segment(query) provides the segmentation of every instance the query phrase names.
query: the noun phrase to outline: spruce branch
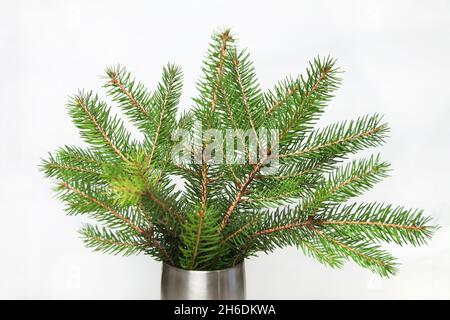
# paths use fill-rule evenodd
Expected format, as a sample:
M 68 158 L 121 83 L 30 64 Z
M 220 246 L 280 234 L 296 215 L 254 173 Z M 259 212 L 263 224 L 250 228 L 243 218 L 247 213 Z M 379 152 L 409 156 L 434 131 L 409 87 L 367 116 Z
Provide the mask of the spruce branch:
M 253 256 L 289 246 L 294 246 L 320 262 L 339 269 L 348 259 L 384 277 L 396 274 L 395 259 L 380 246 L 384 243 L 416 246 L 426 244 L 437 229 L 422 210 L 381 203 L 347 203 L 351 198 L 360 196 L 389 175 L 389 164 L 376 155 L 358 160 L 347 159 L 362 150 L 381 146 L 389 133 L 389 126 L 376 114 L 314 128 L 341 83 L 340 72 L 333 57 L 315 58 L 308 66 L 305 74 L 282 80 L 270 91 L 261 90 L 248 52 L 237 48 L 235 38 L 228 29 L 213 35 L 207 54 L 203 62 L 201 79 L 197 84 L 198 94 L 190 111 L 177 115 L 181 94 L 183 77 L 180 67 L 170 64 L 162 69 L 162 79 L 151 92 L 120 65 L 107 68 L 104 87 L 114 103 L 143 134 L 143 139 L 134 139 L 121 120 L 108 105 L 91 92 L 81 91 L 69 100 L 68 111 L 81 136 L 90 146 L 85 149 L 69 146 L 60 149 L 41 162 L 41 169 L 45 176 L 58 180 L 57 189 L 69 215 L 87 215 L 101 225 L 85 225 L 80 231 L 85 244 L 95 250 L 115 254 L 145 254 L 176 267 L 192 270 L 215 270 L 231 267 Z M 234 131 L 232 145 L 243 145 L 243 150 L 234 150 L 233 157 L 242 156 L 249 162 L 243 164 L 230 161 L 215 144 L 220 138 L 204 135 L 209 128 L 229 139 L 228 130 Z M 179 163 L 172 162 L 171 152 L 176 142 L 171 139 L 177 129 L 193 143 L 180 147 L 187 157 Z M 260 131 L 278 129 L 278 141 L 266 146 Z M 250 139 L 257 138 L 258 158 L 250 162 Z M 275 172 L 267 174 L 271 160 L 278 162 Z M 225 162 L 215 163 L 216 155 Z
M 218 94 L 221 80 L 223 72 L 225 59 L 228 50 L 229 42 L 234 42 L 229 29 L 227 29 L 225 31 L 221 33 L 219 43 L 220 48 L 219 51 L 219 55 L 218 59 L 216 63 L 217 65 L 217 69 L 215 78 L 214 83 L 214 87 L 211 104 L 211 112 L 214 113 L 218 100 Z M 217 55 L 213 47 L 213 57 Z M 212 58 L 213 63 L 214 65 L 214 58 Z
M 210 47 L 208 56 L 204 63 L 203 71 L 204 73 L 204 79 L 198 85 L 201 93 L 200 97 L 196 99 L 198 105 L 197 114 L 197 119 L 206 119 L 207 124 L 206 128 L 211 130 L 214 121 L 216 108 L 219 101 L 219 90 L 223 89 L 222 79 L 224 70 L 225 59 L 234 40 L 229 30 L 226 30 L 219 35 L 214 35 L 212 44 Z M 202 150 L 200 173 L 200 186 L 201 190 L 200 203 L 200 209 L 197 214 L 198 218 L 196 237 L 194 243 L 194 250 L 190 267 L 192 268 L 196 265 L 197 253 L 198 249 L 203 238 L 203 228 L 205 224 L 206 215 L 208 210 L 207 204 L 208 198 L 208 187 L 214 179 L 208 173 L 207 159 L 205 159 L 204 152 L 207 146 L 207 142 L 202 140 L 201 152 Z M 210 87 L 214 88 L 211 95 L 210 92 Z
M 180 67 L 168 63 L 167 67 L 163 68 L 162 82 L 158 84 L 157 89 L 153 97 L 153 103 L 156 108 L 152 109 L 151 122 L 154 126 L 153 131 L 149 138 L 149 143 L 152 145 L 149 157 L 147 167 L 151 166 L 157 150 L 159 148 L 165 150 L 161 146 L 165 145 L 159 142 L 163 140 L 167 145 L 171 138 L 171 134 L 175 128 L 176 124 L 175 115 L 177 105 L 181 96 L 182 82 L 183 77 Z
M 147 240 L 143 237 L 136 237 L 135 235 L 120 231 L 113 232 L 113 231 L 106 228 L 99 228 L 93 225 L 85 224 L 79 231 L 87 247 L 92 248 L 96 251 L 102 251 L 106 253 L 121 254 L 127 256 L 145 252 L 159 260 L 166 261 L 173 264 L 173 260 L 162 244 L 152 238 L 151 235 Z
M 368 159 L 355 160 L 345 165 L 341 166 L 331 172 L 326 182 L 321 186 L 316 189 L 313 202 L 307 205 L 313 207 L 323 203 L 326 201 L 343 202 L 347 200 L 351 197 L 357 196 L 361 194 L 366 190 L 370 189 L 388 175 L 389 169 L 389 163 L 381 161 L 379 155 L 373 155 Z
M 301 140 L 312 128 L 315 123 L 319 118 L 329 100 L 333 97 L 333 92 L 339 87 L 341 79 L 338 77 L 339 71 L 335 66 L 335 60 L 329 57 L 324 59 L 315 58 L 309 65 L 306 71 L 308 77 L 299 76 L 295 81 L 289 78 L 281 82 L 274 88 L 276 93 L 268 92 L 265 96 L 270 106 L 267 112 L 269 116 L 265 118 L 264 127 L 275 128 L 280 130 L 279 134 L 280 138 L 279 142 L 281 150 L 287 148 Z
M 417 245 L 423 245 L 431 238 L 436 228 L 429 225 L 430 219 L 424 216 L 422 210 L 412 209 L 407 209 L 402 206 L 395 206 L 386 204 L 376 203 L 340 205 L 334 206 L 323 212 L 320 216 L 320 220 L 317 224 L 323 226 L 329 226 L 342 234 L 347 234 L 352 237 L 358 237 L 362 238 L 369 237 L 377 241 L 390 242 L 394 242 L 400 245 L 408 244 Z
M 202 70 L 203 74 L 201 80 L 197 83 L 197 87 L 200 93 L 200 96 L 194 100 L 198 106 L 198 111 L 202 110 L 204 118 L 207 122 L 211 121 L 211 115 L 216 113 L 216 107 L 219 103 L 219 92 L 223 87 L 224 66 L 229 50 L 234 48 L 234 42 L 235 40 L 229 29 L 224 29 L 226 30 L 213 34 L 212 40 L 208 49 L 208 53 L 203 62 Z
M 290 99 L 294 97 L 296 94 L 301 93 L 301 97 L 307 98 L 315 94 L 325 83 L 325 87 L 331 86 L 334 90 L 339 83 L 339 79 L 335 77 L 338 69 L 334 69 L 335 61 L 329 57 L 324 60 L 318 59 L 314 59 L 313 63 L 310 63 L 307 73 L 310 77 L 306 81 L 301 77 L 294 81 L 289 78 L 279 83 L 275 88 L 276 95 L 269 91 L 266 95 L 266 101 L 269 105 L 269 109 L 265 112 L 269 115 L 273 113 L 276 109 L 288 103 Z M 332 83 L 326 83 L 331 77 Z
M 283 81 L 280 81 L 276 87 L 275 85 L 275 93 L 268 91 L 265 95 L 265 102 L 269 106 L 266 112 L 267 116 L 271 114 L 278 108 L 282 106 L 295 96 L 301 89 L 301 85 L 298 80 L 292 80 L 291 78 L 287 78 Z
M 212 208 L 208 208 L 208 212 L 204 213 L 200 217 L 201 210 L 200 208 L 187 216 L 190 223 L 186 223 L 183 230 L 181 251 L 183 254 L 182 260 L 180 261 L 182 268 L 191 269 L 207 270 L 214 267 L 210 265 L 212 259 L 220 250 L 220 236 L 218 230 L 218 213 Z
M 165 212 L 180 222 L 183 222 L 184 219 L 182 214 L 181 214 L 177 212 L 163 201 L 160 199 L 158 197 L 155 193 L 150 190 L 145 191 L 145 196 L 149 199 Z
M 147 110 L 151 104 L 151 95 L 142 83 L 136 81 L 127 70 L 119 65 L 112 67 L 108 67 L 106 71 L 109 81 L 103 86 L 108 89 L 107 93 L 112 97 L 114 102 L 118 103 L 119 105 L 131 119 L 138 123 L 143 124 L 147 120 L 149 113 Z
M 240 187 L 230 206 L 228 208 L 222 219 L 220 226 L 220 230 L 223 230 L 227 224 L 237 205 L 238 205 L 242 198 L 248 186 L 253 180 L 259 171 L 261 167 L 264 164 L 261 162 L 254 166 L 254 167 L 252 171 L 248 176 L 244 182 Z
M 259 231 L 255 233 L 255 236 L 259 236 L 272 233 L 277 232 L 284 230 L 288 230 L 297 228 L 302 227 L 307 227 L 312 226 L 316 223 L 315 222 L 312 216 L 307 219 L 303 221 L 299 221 L 297 220 L 291 223 L 286 224 Z
M 379 146 L 383 144 L 389 129 L 387 124 L 381 122 L 382 118 L 376 115 L 360 117 L 355 121 L 337 123 L 318 130 L 311 133 L 308 138 L 300 142 L 292 151 L 280 154 L 278 158 L 288 161 L 298 161 L 302 159 L 319 158 L 341 158 L 350 153 L 355 153 L 366 148 Z
M 79 231 L 87 247 L 93 248 L 97 251 L 103 251 L 106 253 L 110 253 L 117 254 L 121 253 L 125 255 L 132 255 L 144 251 L 147 245 L 144 241 L 138 240 L 130 241 L 129 238 L 135 236 L 121 232 L 113 232 L 105 228 L 100 229 L 96 226 L 87 224 Z
M 83 207 L 83 203 L 79 203 L 78 207 L 76 202 L 73 202 L 73 199 L 65 198 L 66 194 L 61 195 L 62 199 L 66 199 L 71 200 L 73 205 L 70 209 L 72 213 L 84 213 L 84 211 L 91 212 L 94 207 L 95 209 L 94 215 L 98 218 L 105 221 L 111 221 L 109 218 L 104 216 L 100 217 L 99 214 L 107 213 L 123 223 L 128 227 L 134 230 L 139 234 L 145 232 L 140 227 L 132 222 L 131 219 L 118 212 L 118 210 L 114 209 L 112 206 L 92 195 L 88 191 L 84 191 L 79 187 L 74 186 L 66 182 L 62 181 L 59 185 L 59 190 L 63 191 L 65 190 L 70 192 L 76 195 L 85 200 L 84 206 L 89 206 L 89 208 Z M 113 224 L 118 223 L 113 220 Z
M 129 134 L 119 119 L 110 117 L 110 110 L 105 103 L 99 101 L 98 96 L 92 94 L 92 92 L 80 92 L 72 98 L 67 106 L 75 124 L 80 130 L 80 134 L 87 142 L 100 149 L 108 154 L 112 152 L 122 160 L 126 162 L 128 161 L 124 153 L 128 148 L 131 143 Z
M 258 134 L 256 130 L 255 121 L 258 126 L 258 112 L 259 106 L 262 102 L 262 97 L 258 87 L 254 84 L 256 75 L 255 74 L 252 65 L 249 61 L 249 55 L 243 51 L 238 54 L 235 50 L 231 50 L 230 54 L 231 63 L 228 67 L 234 81 L 231 82 L 235 84 L 234 90 L 236 90 L 241 98 L 241 102 L 245 111 L 245 115 L 249 125 L 256 138 Z M 257 139 L 259 145 L 258 137 Z
M 58 179 L 75 180 L 91 180 L 97 184 L 104 184 L 105 182 L 102 176 L 102 170 L 101 157 L 90 152 L 75 148 L 69 147 L 58 150 L 55 155 L 49 154 L 49 160 L 42 160 L 41 169 L 47 177 L 53 177 Z
M 352 260 L 359 265 L 372 271 L 382 276 L 387 277 L 391 275 L 395 275 L 397 271 L 395 260 L 390 254 L 385 251 L 381 250 L 379 246 L 373 245 L 368 242 L 358 242 L 348 238 L 341 238 L 337 236 L 332 236 L 327 234 L 322 231 L 316 229 L 312 229 L 317 235 L 332 244 L 338 250 L 337 254 Z
M 328 241 L 325 241 L 321 238 L 318 239 L 314 236 L 313 231 L 310 231 L 311 234 L 307 234 L 303 237 L 297 240 L 296 244 L 306 255 L 314 258 L 321 263 L 325 265 L 329 266 L 333 268 L 341 268 L 343 265 L 343 258 L 338 255 L 330 249 L 330 245 Z

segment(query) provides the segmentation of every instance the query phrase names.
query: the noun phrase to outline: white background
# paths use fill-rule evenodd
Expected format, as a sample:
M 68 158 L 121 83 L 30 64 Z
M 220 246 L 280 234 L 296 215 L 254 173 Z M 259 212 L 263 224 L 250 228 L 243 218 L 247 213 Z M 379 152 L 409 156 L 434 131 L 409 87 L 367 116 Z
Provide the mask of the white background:
M 450 298 L 450 205 L 448 184 L 450 179 L 450 96 L 449 85 L 450 63 L 450 1 L 211 1 L 2 1 L 0 5 L 0 169 L 0 298 L 122 298 L 159 299 L 160 264 L 144 256 L 126 258 L 95 253 L 83 247 L 76 232 L 84 218 L 64 216 L 62 205 L 53 196 L 50 181 L 44 179 L 38 169 L 40 158 L 63 144 L 83 144 L 64 107 L 68 95 L 80 88 L 93 89 L 100 92 L 103 81 L 100 77 L 105 66 L 121 62 L 152 89 L 158 80 L 162 66 L 169 61 L 181 64 L 185 74 L 185 88 L 181 106 L 185 109 L 192 104 L 190 98 L 196 95 L 194 83 L 200 74 L 200 64 L 212 31 L 228 25 L 239 36 L 241 46 L 250 48 L 263 88 L 270 88 L 275 81 L 288 74 L 295 75 L 304 71 L 307 61 L 316 56 L 330 54 L 339 59 L 339 65 L 345 70 L 343 86 L 329 107 L 323 123 L 350 118 L 369 113 L 381 112 L 392 127 L 391 138 L 382 150 L 384 157 L 393 163 L 393 176 L 364 196 L 363 200 L 379 200 L 425 209 L 442 227 L 428 246 L 419 248 L 393 246 L 392 251 L 402 264 L 399 275 L 391 279 L 381 279 L 349 262 L 341 271 L 326 268 L 294 249 L 285 249 L 247 262 L 248 294 L 249 299 L 372 298 Z

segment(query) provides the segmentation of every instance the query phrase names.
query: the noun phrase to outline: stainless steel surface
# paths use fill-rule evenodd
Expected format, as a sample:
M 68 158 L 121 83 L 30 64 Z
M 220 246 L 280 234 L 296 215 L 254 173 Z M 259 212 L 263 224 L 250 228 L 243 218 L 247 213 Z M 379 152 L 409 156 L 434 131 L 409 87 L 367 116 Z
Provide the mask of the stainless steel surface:
M 210 300 L 246 299 L 245 269 L 244 262 L 234 267 L 227 269 L 211 271 L 203 271 L 185 270 L 174 267 L 167 264 L 163 263 L 162 269 L 161 290 L 161 299 L 166 300 L 189 300 L 193 299 L 204 300 L 212 299 Z

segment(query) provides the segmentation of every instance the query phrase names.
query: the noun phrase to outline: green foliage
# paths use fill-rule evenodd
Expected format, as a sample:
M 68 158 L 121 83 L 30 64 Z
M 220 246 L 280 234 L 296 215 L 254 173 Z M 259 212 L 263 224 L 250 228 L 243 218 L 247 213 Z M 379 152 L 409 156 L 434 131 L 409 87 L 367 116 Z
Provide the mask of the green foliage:
M 80 91 L 79 93 L 71 98 L 67 106 L 69 113 L 72 118 L 74 123 L 80 131 L 81 137 L 100 153 L 110 156 L 112 160 L 118 159 L 119 160 L 128 161 L 125 155 L 130 149 L 131 141 L 130 133 L 126 129 L 121 120 L 116 116 L 111 115 L 110 109 L 105 102 L 100 101 L 97 95 L 93 95 L 93 93 Z
M 280 142 L 281 148 L 287 148 L 299 141 L 301 141 L 312 128 L 322 114 L 327 103 L 333 96 L 334 91 L 339 87 L 341 80 L 338 76 L 340 71 L 335 67 L 335 60 L 329 57 L 324 59 L 316 58 L 310 63 L 306 71 L 306 76 L 300 76 L 294 80 L 290 78 L 285 79 L 276 85 L 273 92 L 269 91 L 265 96 L 266 114 L 271 116 L 266 118 L 263 126 L 280 129 Z
M 110 188 L 116 203 L 122 206 L 136 206 L 141 200 L 141 198 L 148 188 L 148 184 L 152 184 L 155 179 L 147 168 L 146 158 L 144 153 L 140 152 L 135 154 L 130 154 L 130 161 L 122 164 L 105 164 L 103 167 L 103 176 L 107 182 Z
M 149 124 L 149 115 L 152 109 L 152 96 L 151 94 L 142 83 L 136 81 L 126 69 L 119 65 L 114 67 L 109 67 L 105 70 L 107 82 L 103 85 L 107 89 L 107 93 L 112 99 L 123 111 L 128 118 L 146 135 Z
M 87 247 L 92 248 L 96 251 L 102 251 L 106 253 L 110 253 L 117 254 L 121 253 L 125 255 L 131 255 L 144 252 L 148 245 L 146 241 L 142 239 L 136 234 L 120 231 L 114 232 L 106 228 L 99 229 L 97 226 L 86 224 L 80 231 L 83 240 Z
M 247 51 L 238 49 L 233 35 L 227 30 L 213 35 L 197 86 L 199 92 L 190 111 L 177 115 L 182 86 L 182 73 L 180 67 L 170 64 L 163 68 L 161 81 L 151 93 L 122 66 L 107 67 L 104 87 L 112 101 L 143 135 L 141 140 L 133 138 L 120 118 L 92 92 L 81 91 L 70 99 L 67 108 L 81 136 L 89 144 L 88 148 L 65 146 L 43 160 L 41 168 L 45 175 L 56 179 L 58 196 L 66 205 L 67 214 L 85 215 L 101 225 L 87 224 L 79 231 L 86 245 L 98 251 L 128 255 L 142 253 L 180 268 L 200 270 L 212 270 L 230 267 L 252 256 L 292 245 L 324 264 L 338 268 L 348 259 L 385 277 L 396 273 L 396 260 L 381 247 L 381 243 L 424 245 L 436 229 L 422 211 L 381 203 L 346 203 L 352 198 L 359 196 L 389 175 L 389 164 L 376 155 L 347 162 L 348 157 L 360 151 L 382 146 L 390 129 L 379 115 L 367 115 L 351 121 L 343 121 L 315 130 L 315 125 L 341 83 L 340 72 L 333 58 L 315 58 L 308 66 L 305 75 L 281 80 L 272 90 L 264 92 L 259 86 L 254 68 Z M 257 146 L 266 149 L 268 158 L 280 161 L 278 171 L 271 176 L 262 172 L 268 165 L 262 157 L 252 164 L 216 163 L 189 147 L 192 162 L 176 163 L 171 160 L 172 134 L 178 129 L 190 130 L 188 135 L 203 152 L 214 142 L 201 135 L 206 129 L 217 129 L 223 133 L 228 129 L 241 129 L 256 134 L 262 128 L 279 130 L 279 144 L 265 146 L 257 134 Z M 245 136 L 237 134 L 237 142 L 246 142 Z M 199 132 L 193 129 L 199 121 L 202 125 Z M 248 156 L 249 148 L 245 148 L 243 156 Z
M 205 212 L 199 209 L 187 215 L 187 220 L 183 227 L 181 238 L 181 244 L 180 248 L 182 255 L 180 261 L 181 267 L 186 269 L 207 270 L 220 268 L 221 239 L 219 230 L 220 216 L 212 207 Z

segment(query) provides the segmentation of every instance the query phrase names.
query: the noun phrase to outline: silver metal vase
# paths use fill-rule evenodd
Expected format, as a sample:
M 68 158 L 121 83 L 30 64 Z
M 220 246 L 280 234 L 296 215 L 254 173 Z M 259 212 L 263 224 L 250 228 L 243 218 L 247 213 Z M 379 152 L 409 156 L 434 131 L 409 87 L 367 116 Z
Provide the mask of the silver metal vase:
M 208 271 L 183 270 L 164 263 L 162 267 L 161 290 L 161 299 L 168 300 L 241 300 L 246 298 L 246 294 L 245 271 L 244 262 L 234 267 L 220 270 Z

